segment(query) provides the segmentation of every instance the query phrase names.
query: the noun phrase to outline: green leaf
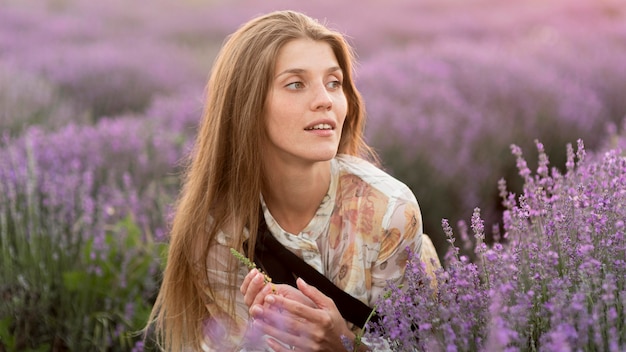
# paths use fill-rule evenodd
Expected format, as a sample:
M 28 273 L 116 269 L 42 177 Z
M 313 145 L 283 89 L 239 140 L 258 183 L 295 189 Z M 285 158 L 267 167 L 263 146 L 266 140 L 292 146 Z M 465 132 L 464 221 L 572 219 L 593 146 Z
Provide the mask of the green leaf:
M 67 271 L 62 274 L 63 278 L 63 283 L 66 289 L 71 292 L 81 291 L 86 285 L 88 286 L 90 275 L 83 271 Z
M 85 243 L 82 250 L 83 254 L 83 259 L 86 263 L 90 263 L 94 261 L 91 258 L 91 254 L 93 247 L 94 240 L 93 238 L 89 238 Z
M 130 216 L 127 216 L 124 220 L 120 222 L 121 226 L 126 229 L 127 235 L 126 233 L 126 238 L 124 244 L 126 248 L 134 248 L 138 247 L 141 243 L 141 230 L 138 225 L 134 222 Z
M 4 345 L 7 350 L 14 350 L 15 346 L 15 337 L 10 332 L 10 327 L 12 323 L 12 319 L 10 316 L 0 320 L 0 345 Z

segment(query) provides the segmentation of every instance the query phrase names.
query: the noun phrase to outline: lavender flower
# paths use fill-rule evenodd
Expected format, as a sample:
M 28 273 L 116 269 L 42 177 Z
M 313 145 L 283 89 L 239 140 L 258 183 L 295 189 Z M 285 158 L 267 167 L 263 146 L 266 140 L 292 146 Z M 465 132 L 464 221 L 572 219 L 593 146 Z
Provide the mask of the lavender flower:
M 421 268 L 419 258 L 412 253 L 406 270 L 407 284 L 401 289 L 390 284 L 387 296 L 379 302 L 380 323 L 370 333 L 392 341 L 398 351 L 425 350 L 491 351 L 568 350 L 620 350 L 626 348 L 626 298 L 626 241 L 624 237 L 624 220 L 626 211 L 626 160 L 620 149 L 587 155 L 580 140 L 576 154 L 568 145 L 568 171 L 564 175 L 554 169 L 548 172 L 548 159 L 540 142 L 536 143 L 540 161 L 537 173 L 529 172 L 519 147 L 513 146 L 512 150 L 524 179 L 524 191 L 515 202 L 502 180 L 498 185 L 506 209 L 503 217 L 506 242 L 488 245 L 483 242 L 484 228 L 478 208 L 473 212 L 472 225 L 478 262 L 474 263 L 453 247 L 445 258 L 445 268 L 436 272 L 437 291 L 429 290 L 429 279 Z M 442 227 L 453 244 L 452 231 L 445 219 Z

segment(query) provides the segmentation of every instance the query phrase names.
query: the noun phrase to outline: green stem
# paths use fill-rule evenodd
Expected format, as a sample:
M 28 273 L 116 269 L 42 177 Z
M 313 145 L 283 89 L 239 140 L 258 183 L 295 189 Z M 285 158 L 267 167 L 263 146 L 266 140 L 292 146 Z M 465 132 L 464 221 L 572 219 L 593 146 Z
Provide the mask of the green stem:
M 261 273 L 263 274 L 264 278 L 264 284 L 269 283 L 271 284 L 272 280 L 270 277 L 259 268 L 257 268 L 256 264 L 244 255 L 235 249 L 234 248 L 230 248 L 230 250 L 231 254 L 237 258 L 242 264 L 246 265 L 249 269 L 249 270 L 256 269 Z M 273 293 L 277 293 L 276 292 L 272 286 L 272 289 Z

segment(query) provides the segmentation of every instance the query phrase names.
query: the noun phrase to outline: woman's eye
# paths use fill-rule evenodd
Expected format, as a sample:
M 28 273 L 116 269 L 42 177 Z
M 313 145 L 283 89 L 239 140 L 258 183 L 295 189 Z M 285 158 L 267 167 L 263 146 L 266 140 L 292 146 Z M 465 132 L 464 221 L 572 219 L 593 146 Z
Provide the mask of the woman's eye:
M 301 82 L 292 82 L 294 83 L 287 84 L 286 87 L 290 89 L 300 89 L 304 88 L 304 84 Z
M 327 87 L 331 89 L 337 89 L 341 87 L 342 86 L 342 82 L 337 80 L 333 81 L 332 81 L 327 84 Z

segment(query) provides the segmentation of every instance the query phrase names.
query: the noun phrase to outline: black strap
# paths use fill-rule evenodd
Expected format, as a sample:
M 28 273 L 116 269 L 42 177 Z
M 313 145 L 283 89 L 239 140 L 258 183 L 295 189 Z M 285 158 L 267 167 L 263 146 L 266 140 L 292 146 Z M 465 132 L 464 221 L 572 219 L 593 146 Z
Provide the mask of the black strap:
M 337 287 L 327 278 L 277 241 L 266 226 L 263 214 L 260 214 L 259 229 L 255 249 L 255 261 L 272 279 L 274 283 L 288 284 L 296 288 L 296 278 L 300 277 L 306 282 L 315 287 L 333 300 L 343 318 L 362 328 L 365 324 L 372 310 L 369 306 Z M 369 321 L 378 321 L 378 315 L 374 314 Z

